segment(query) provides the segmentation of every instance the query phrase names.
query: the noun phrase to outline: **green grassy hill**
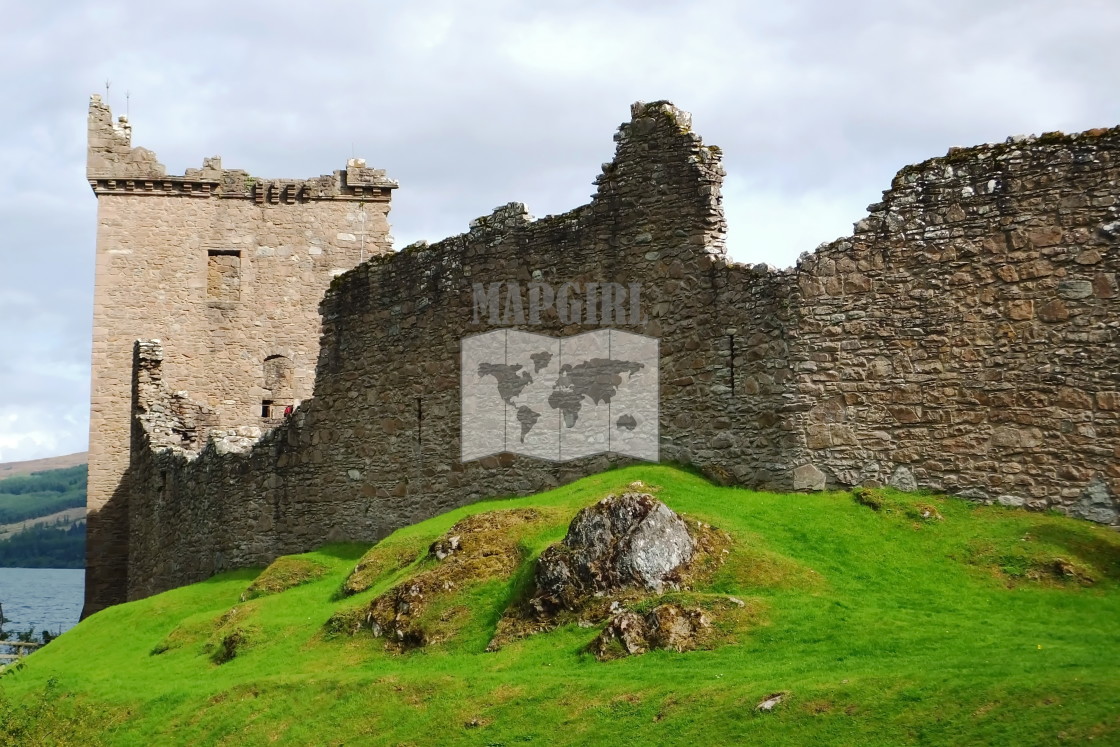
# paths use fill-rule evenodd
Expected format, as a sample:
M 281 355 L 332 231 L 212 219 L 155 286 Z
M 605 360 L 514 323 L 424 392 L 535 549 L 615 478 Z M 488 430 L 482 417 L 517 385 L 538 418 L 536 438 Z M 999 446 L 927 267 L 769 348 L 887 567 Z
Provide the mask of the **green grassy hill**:
M 642 466 L 606 473 L 538 496 L 477 504 L 401 530 L 375 546 L 336 545 L 274 564 L 268 571 L 240 571 L 95 614 L 0 679 L 0 742 L 150 744 L 720 744 L 739 739 L 762 744 L 1031 744 L 1120 743 L 1120 534 L 1056 516 L 885 491 L 778 496 L 716 486 L 666 466 Z M 708 650 L 680 653 L 661 651 L 602 663 L 584 651 L 599 630 L 574 624 L 516 641 L 491 654 L 485 650 L 505 609 L 525 591 L 536 555 L 562 537 L 575 511 L 639 479 L 686 519 L 707 521 L 735 538 L 726 563 L 694 591 L 697 598 L 737 597 L 749 612 L 723 622 L 725 636 Z M 428 622 L 441 632 L 427 648 L 401 652 L 367 632 L 333 633 L 362 616 L 376 596 L 439 565 L 427 546 L 468 514 L 532 506 L 543 518 L 517 535 L 518 568 L 452 587 L 429 612 Z M 787 694 L 771 713 L 760 713 L 755 706 L 772 693 Z

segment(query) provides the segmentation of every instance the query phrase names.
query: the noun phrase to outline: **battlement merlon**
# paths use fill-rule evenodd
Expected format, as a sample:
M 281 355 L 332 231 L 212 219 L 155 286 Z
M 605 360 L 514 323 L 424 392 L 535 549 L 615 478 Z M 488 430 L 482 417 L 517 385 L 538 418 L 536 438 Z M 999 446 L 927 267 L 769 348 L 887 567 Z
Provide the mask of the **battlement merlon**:
M 114 123 L 110 107 L 95 93 L 90 99 L 88 125 L 87 178 L 95 194 L 126 194 L 249 199 L 260 204 L 273 204 L 328 200 L 363 202 L 390 202 L 392 190 L 398 188 L 398 182 L 387 177 L 385 170 L 367 167 L 365 159 L 350 158 L 345 168 L 327 175 L 306 179 L 261 179 L 239 169 L 223 169 L 219 156 L 204 159 L 201 169 L 189 169 L 182 175 L 168 175 L 153 151 L 131 145 L 131 125 L 123 115 Z

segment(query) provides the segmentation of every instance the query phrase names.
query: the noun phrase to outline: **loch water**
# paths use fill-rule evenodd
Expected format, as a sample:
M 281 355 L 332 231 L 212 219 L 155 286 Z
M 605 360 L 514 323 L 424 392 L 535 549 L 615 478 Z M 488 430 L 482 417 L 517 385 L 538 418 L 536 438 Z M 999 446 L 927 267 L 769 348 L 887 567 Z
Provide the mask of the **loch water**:
M 85 570 L 81 569 L 50 569 L 0 568 L 0 607 L 6 620 L 3 624 L 3 630 L 13 634 L 25 631 L 32 626 L 36 632 L 47 630 L 54 634 L 64 632 L 77 624 L 83 604 Z

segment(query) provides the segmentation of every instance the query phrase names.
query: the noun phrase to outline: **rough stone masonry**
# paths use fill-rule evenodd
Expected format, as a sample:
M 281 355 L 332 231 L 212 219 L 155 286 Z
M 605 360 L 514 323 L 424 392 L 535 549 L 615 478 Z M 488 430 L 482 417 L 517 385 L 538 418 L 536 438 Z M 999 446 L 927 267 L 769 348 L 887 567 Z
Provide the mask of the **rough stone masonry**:
M 535 221 L 515 202 L 475 221 L 465 234 L 391 253 L 385 238 L 388 183 L 381 172 L 347 171 L 307 182 L 260 182 L 213 165 L 185 177 L 164 178 L 146 150 L 124 148 L 104 106 L 95 101 L 91 123 L 91 176 L 101 204 L 93 448 L 98 480 L 91 484 L 91 610 L 338 540 L 376 540 L 394 529 L 487 496 L 530 494 L 628 461 L 609 455 L 556 464 L 508 454 L 460 462 L 459 340 L 496 327 L 489 315 L 475 314 L 475 289 L 494 283 L 641 286 L 641 312 L 616 327 L 660 339 L 661 460 L 695 466 L 722 483 L 778 490 L 815 490 L 864 484 L 936 489 L 982 501 L 1060 512 L 1116 525 L 1120 491 L 1120 128 L 1009 139 L 1006 143 L 960 149 L 903 170 L 850 236 L 821 247 L 787 271 L 735 263 L 725 257 L 721 153 L 692 132 L 690 116 L 667 102 L 635 103 L 589 205 Z M 282 377 L 265 364 L 285 346 L 295 360 L 290 417 L 263 420 L 258 409 Z M 588 331 L 553 305 L 517 327 L 557 337 Z M 261 267 L 303 267 L 296 304 L 277 295 Z M 358 205 L 376 208 L 366 262 L 353 254 Z M 349 269 L 332 280 L 320 304 L 322 338 L 307 306 L 333 269 Z M 109 165 L 93 168 L 101 142 L 110 143 Z M 353 192 L 356 182 L 379 194 Z
M 94 95 L 89 106 L 87 176 L 98 201 L 87 544 L 86 615 L 125 597 L 129 549 L 129 449 L 131 425 L 133 344 L 138 337 L 164 341 L 166 375 L 177 390 L 187 391 L 207 408 L 200 424 L 261 429 L 277 423 L 285 410 L 311 394 L 318 351 L 319 303 L 332 278 L 369 256 L 391 252 L 387 218 L 393 181 L 354 158 L 343 171 L 308 180 L 266 180 L 223 167 L 217 156 L 180 176 L 168 176 L 152 151 L 131 146 L 131 127 L 124 116 L 114 123 L 108 106 Z M 178 433 L 186 443 L 205 444 L 206 430 Z

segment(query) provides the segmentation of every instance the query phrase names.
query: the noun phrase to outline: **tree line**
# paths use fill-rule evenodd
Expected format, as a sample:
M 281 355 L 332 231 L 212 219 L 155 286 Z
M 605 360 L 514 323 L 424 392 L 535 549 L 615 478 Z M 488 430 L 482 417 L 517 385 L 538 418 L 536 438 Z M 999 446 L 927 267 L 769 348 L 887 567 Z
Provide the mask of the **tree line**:
M 68 509 L 84 507 L 86 503 L 87 479 L 87 466 L 80 466 L 0 479 L 0 525 L 17 523 L 52 515 Z M 35 524 L 0 541 L 0 567 L 49 568 L 84 568 L 85 544 L 85 523 L 59 520 L 50 525 Z

